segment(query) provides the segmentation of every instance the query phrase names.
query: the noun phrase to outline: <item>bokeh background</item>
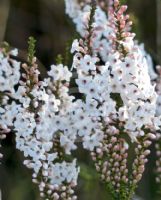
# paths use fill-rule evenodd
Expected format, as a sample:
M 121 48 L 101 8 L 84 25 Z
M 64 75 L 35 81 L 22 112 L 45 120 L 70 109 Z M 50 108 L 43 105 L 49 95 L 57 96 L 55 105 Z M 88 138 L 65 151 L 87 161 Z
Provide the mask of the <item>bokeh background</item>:
M 63 0 L 0 0 L 0 42 L 5 40 L 12 46 L 22 50 L 25 57 L 27 46 L 27 41 L 29 36 L 34 36 L 37 41 L 37 50 L 36 55 L 39 60 L 41 69 L 45 75 L 45 71 L 53 62 L 54 64 L 57 55 L 62 54 L 67 59 L 66 52 L 72 40 L 76 35 L 74 26 L 69 18 L 65 15 L 64 2 Z M 3 142 L 3 146 L 2 150 L 4 154 L 4 158 L 0 167 L 0 188 L 2 192 L 2 200 L 40 200 L 37 186 L 32 184 L 31 179 L 31 171 L 25 168 L 22 163 L 23 161 L 23 155 L 15 149 L 14 135 L 8 135 L 7 139 Z M 161 0 L 127 0 L 131 17 L 134 23 L 133 29 L 137 34 L 137 38 L 141 43 L 144 42 L 147 50 L 152 56 L 155 64 L 161 63 Z M 110 200 L 110 196 L 108 194 L 104 185 L 100 183 L 89 156 L 88 153 L 80 149 L 75 153 L 81 166 L 81 172 L 77 192 L 80 200 Z M 161 196 L 157 192 L 158 187 L 155 183 L 155 157 L 154 146 L 152 146 L 152 155 L 149 157 L 150 161 L 147 167 L 146 171 L 137 191 L 138 196 L 145 200 L 161 200 Z

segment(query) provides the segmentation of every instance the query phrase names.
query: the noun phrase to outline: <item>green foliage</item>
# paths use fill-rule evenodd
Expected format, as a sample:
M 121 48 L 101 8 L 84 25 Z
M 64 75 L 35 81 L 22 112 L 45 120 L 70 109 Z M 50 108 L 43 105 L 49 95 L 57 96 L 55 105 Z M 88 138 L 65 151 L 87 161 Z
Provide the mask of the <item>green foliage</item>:
M 35 56 L 36 49 L 35 51 L 36 42 L 35 38 L 31 36 L 30 38 L 29 36 L 28 43 L 28 59 L 27 57 L 29 64 L 32 64 L 33 59 Z
M 100 182 L 100 178 L 98 174 L 94 168 L 90 165 L 86 163 L 86 164 L 82 162 L 79 162 L 79 165 L 81 169 L 79 176 L 79 186 L 78 186 L 81 191 L 81 194 L 79 194 L 80 199 L 87 200 L 98 200 L 96 199 L 105 200 L 112 200 L 110 193 L 106 190 L 105 185 Z
M 60 54 L 58 54 L 56 58 L 56 62 L 57 66 L 58 64 L 62 64 L 63 62 L 63 56 Z
M 141 26 L 140 21 L 136 15 L 135 13 L 131 12 L 130 15 L 130 19 L 133 23 L 132 28 L 132 32 L 135 33 L 138 41 L 142 41 L 143 40 L 142 37 L 143 37 L 142 34 L 142 30 L 141 32 L 142 27 Z
M 117 110 L 121 107 L 123 106 L 123 102 L 119 93 L 111 93 L 110 97 L 116 102 L 116 106 Z
M 4 41 L 1 46 L 5 55 L 6 54 L 10 51 L 11 48 L 8 42 Z
M 123 4 L 127 3 L 127 0 L 120 0 L 120 3 Z
M 93 169 L 87 165 L 82 163 L 79 163 L 81 169 L 80 173 L 80 177 L 87 181 L 94 181 L 98 180 L 98 176 L 94 169 Z

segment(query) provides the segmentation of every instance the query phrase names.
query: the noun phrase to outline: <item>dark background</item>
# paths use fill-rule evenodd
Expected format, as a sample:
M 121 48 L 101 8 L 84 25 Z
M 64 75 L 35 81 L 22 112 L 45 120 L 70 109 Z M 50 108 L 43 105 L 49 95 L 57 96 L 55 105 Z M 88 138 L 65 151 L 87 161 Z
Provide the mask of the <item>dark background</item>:
M 70 19 L 65 14 L 64 4 L 63 0 L 0 0 L 0 40 L 9 42 L 11 46 L 21 49 L 25 57 L 28 37 L 32 35 L 37 39 L 37 50 L 36 55 L 41 63 L 40 67 L 45 70 L 54 62 L 57 55 L 61 54 L 65 56 L 66 50 L 75 34 L 75 29 Z M 31 183 L 31 172 L 22 165 L 23 155 L 16 150 L 15 151 L 14 136 L 9 135 L 6 141 L 3 141 L 3 146 L 4 158 L 0 168 L 0 187 L 2 190 L 3 200 L 39 200 L 39 194 L 36 186 Z M 128 0 L 129 10 L 132 19 L 134 23 L 133 29 L 137 34 L 137 38 L 140 42 L 144 42 L 147 50 L 153 57 L 155 63 L 161 63 L 160 46 L 160 34 L 161 36 L 160 26 L 161 0 Z M 80 150 L 76 152 L 79 159 L 82 169 L 80 177 L 79 184 L 77 188 L 77 192 L 80 200 L 110 200 L 104 185 L 101 184 L 95 172 L 87 152 Z M 157 193 L 157 186 L 155 183 L 155 155 L 153 148 L 152 146 L 152 154 L 148 165 L 146 171 L 137 191 L 137 194 L 145 200 L 157 200 L 161 199 Z

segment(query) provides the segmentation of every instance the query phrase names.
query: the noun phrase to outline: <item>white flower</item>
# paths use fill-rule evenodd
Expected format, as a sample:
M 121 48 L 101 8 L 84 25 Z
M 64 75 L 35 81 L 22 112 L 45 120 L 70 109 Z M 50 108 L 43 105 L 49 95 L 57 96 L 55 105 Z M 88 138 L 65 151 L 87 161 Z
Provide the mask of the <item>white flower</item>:
M 59 163 L 57 163 L 52 166 L 51 171 L 51 182 L 54 186 L 54 184 L 60 185 L 64 182 L 68 183 L 72 183 L 72 181 L 75 185 L 76 184 L 78 176 L 79 170 L 80 169 L 76 167 L 76 160 L 72 160 L 74 161 L 70 163 L 63 161 L 65 162 Z
M 88 136 L 88 135 L 83 138 L 83 146 L 84 148 L 89 150 L 92 151 L 94 150 L 94 148 L 99 146 L 100 144 L 100 140 L 99 135 L 95 134 L 94 134 L 90 136 Z
M 14 125 L 16 133 L 17 134 L 20 136 L 24 137 L 24 138 L 28 137 L 32 134 L 34 129 L 35 129 L 36 125 L 34 118 L 34 114 L 31 114 L 24 110 L 23 113 L 20 113 L 16 115 L 16 119 L 14 123 Z
M 0 108 L 0 124 L 3 128 L 4 126 L 7 127 L 12 127 L 13 125 L 14 118 L 17 116 L 19 108 L 20 108 L 20 105 L 17 105 L 16 102 L 12 102 L 11 105 L 6 105 L 4 109 L 2 108 Z
M 119 113 L 118 111 L 119 117 L 120 122 L 121 121 L 125 121 L 128 120 L 129 116 L 128 118 L 128 111 L 126 106 L 119 108 Z
M 71 138 L 68 138 L 68 136 L 63 135 L 62 134 L 60 138 L 60 142 L 61 146 L 65 149 L 66 154 L 71 154 L 71 150 L 75 150 L 76 148 L 76 146 L 73 142 Z
M 72 44 L 71 53 L 77 52 L 81 51 L 80 50 L 78 39 L 75 39 Z
M 131 51 L 134 45 L 133 37 L 126 37 L 126 39 L 125 40 L 120 42 L 120 44 L 122 44 L 127 52 Z
M 85 72 L 88 72 L 90 70 L 96 70 L 96 63 L 98 62 L 98 58 L 94 57 L 92 57 L 89 55 L 85 55 L 80 61 L 80 69 Z
M 1 56 L 0 63 L 0 91 L 2 92 L 9 91 L 10 93 L 14 93 L 15 89 L 14 87 L 18 84 L 20 77 L 20 62 L 18 62 L 15 60 L 10 59 L 12 58 Z
M 60 80 L 63 76 L 63 65 L 61 64 L 57 65 L 51 65 L 51 69 L 48 73 L 49 76 L 53 78 L 54 81 Z
M 67 66 L 64 66 L 61 64 L 57 65 L 53 65 L 52 64 L 51 69 L 48 73 L 48 74 L 52 79 L 53 77 L 54 82 L 55 81 L 61 80 L 59 81 L 65 80 L 69 82 L 72 75 L 70 71 L 68 70 Z

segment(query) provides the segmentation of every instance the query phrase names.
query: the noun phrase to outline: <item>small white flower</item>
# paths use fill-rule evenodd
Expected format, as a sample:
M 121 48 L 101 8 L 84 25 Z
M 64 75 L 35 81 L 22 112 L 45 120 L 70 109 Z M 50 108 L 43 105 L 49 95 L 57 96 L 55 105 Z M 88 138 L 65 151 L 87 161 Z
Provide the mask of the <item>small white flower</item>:
M 77 52 L 81 51 L 80 50 L 78 39 L 75 39 L 72 44 L 71 53 Z
M 85 72 L 88 72 L 90 70 L 96 70 L 96 63 L 98 62 L 98 58 L 94 57 L 92 57 L 89 55 L 85 55 L 80 61 L 80 69 Z

